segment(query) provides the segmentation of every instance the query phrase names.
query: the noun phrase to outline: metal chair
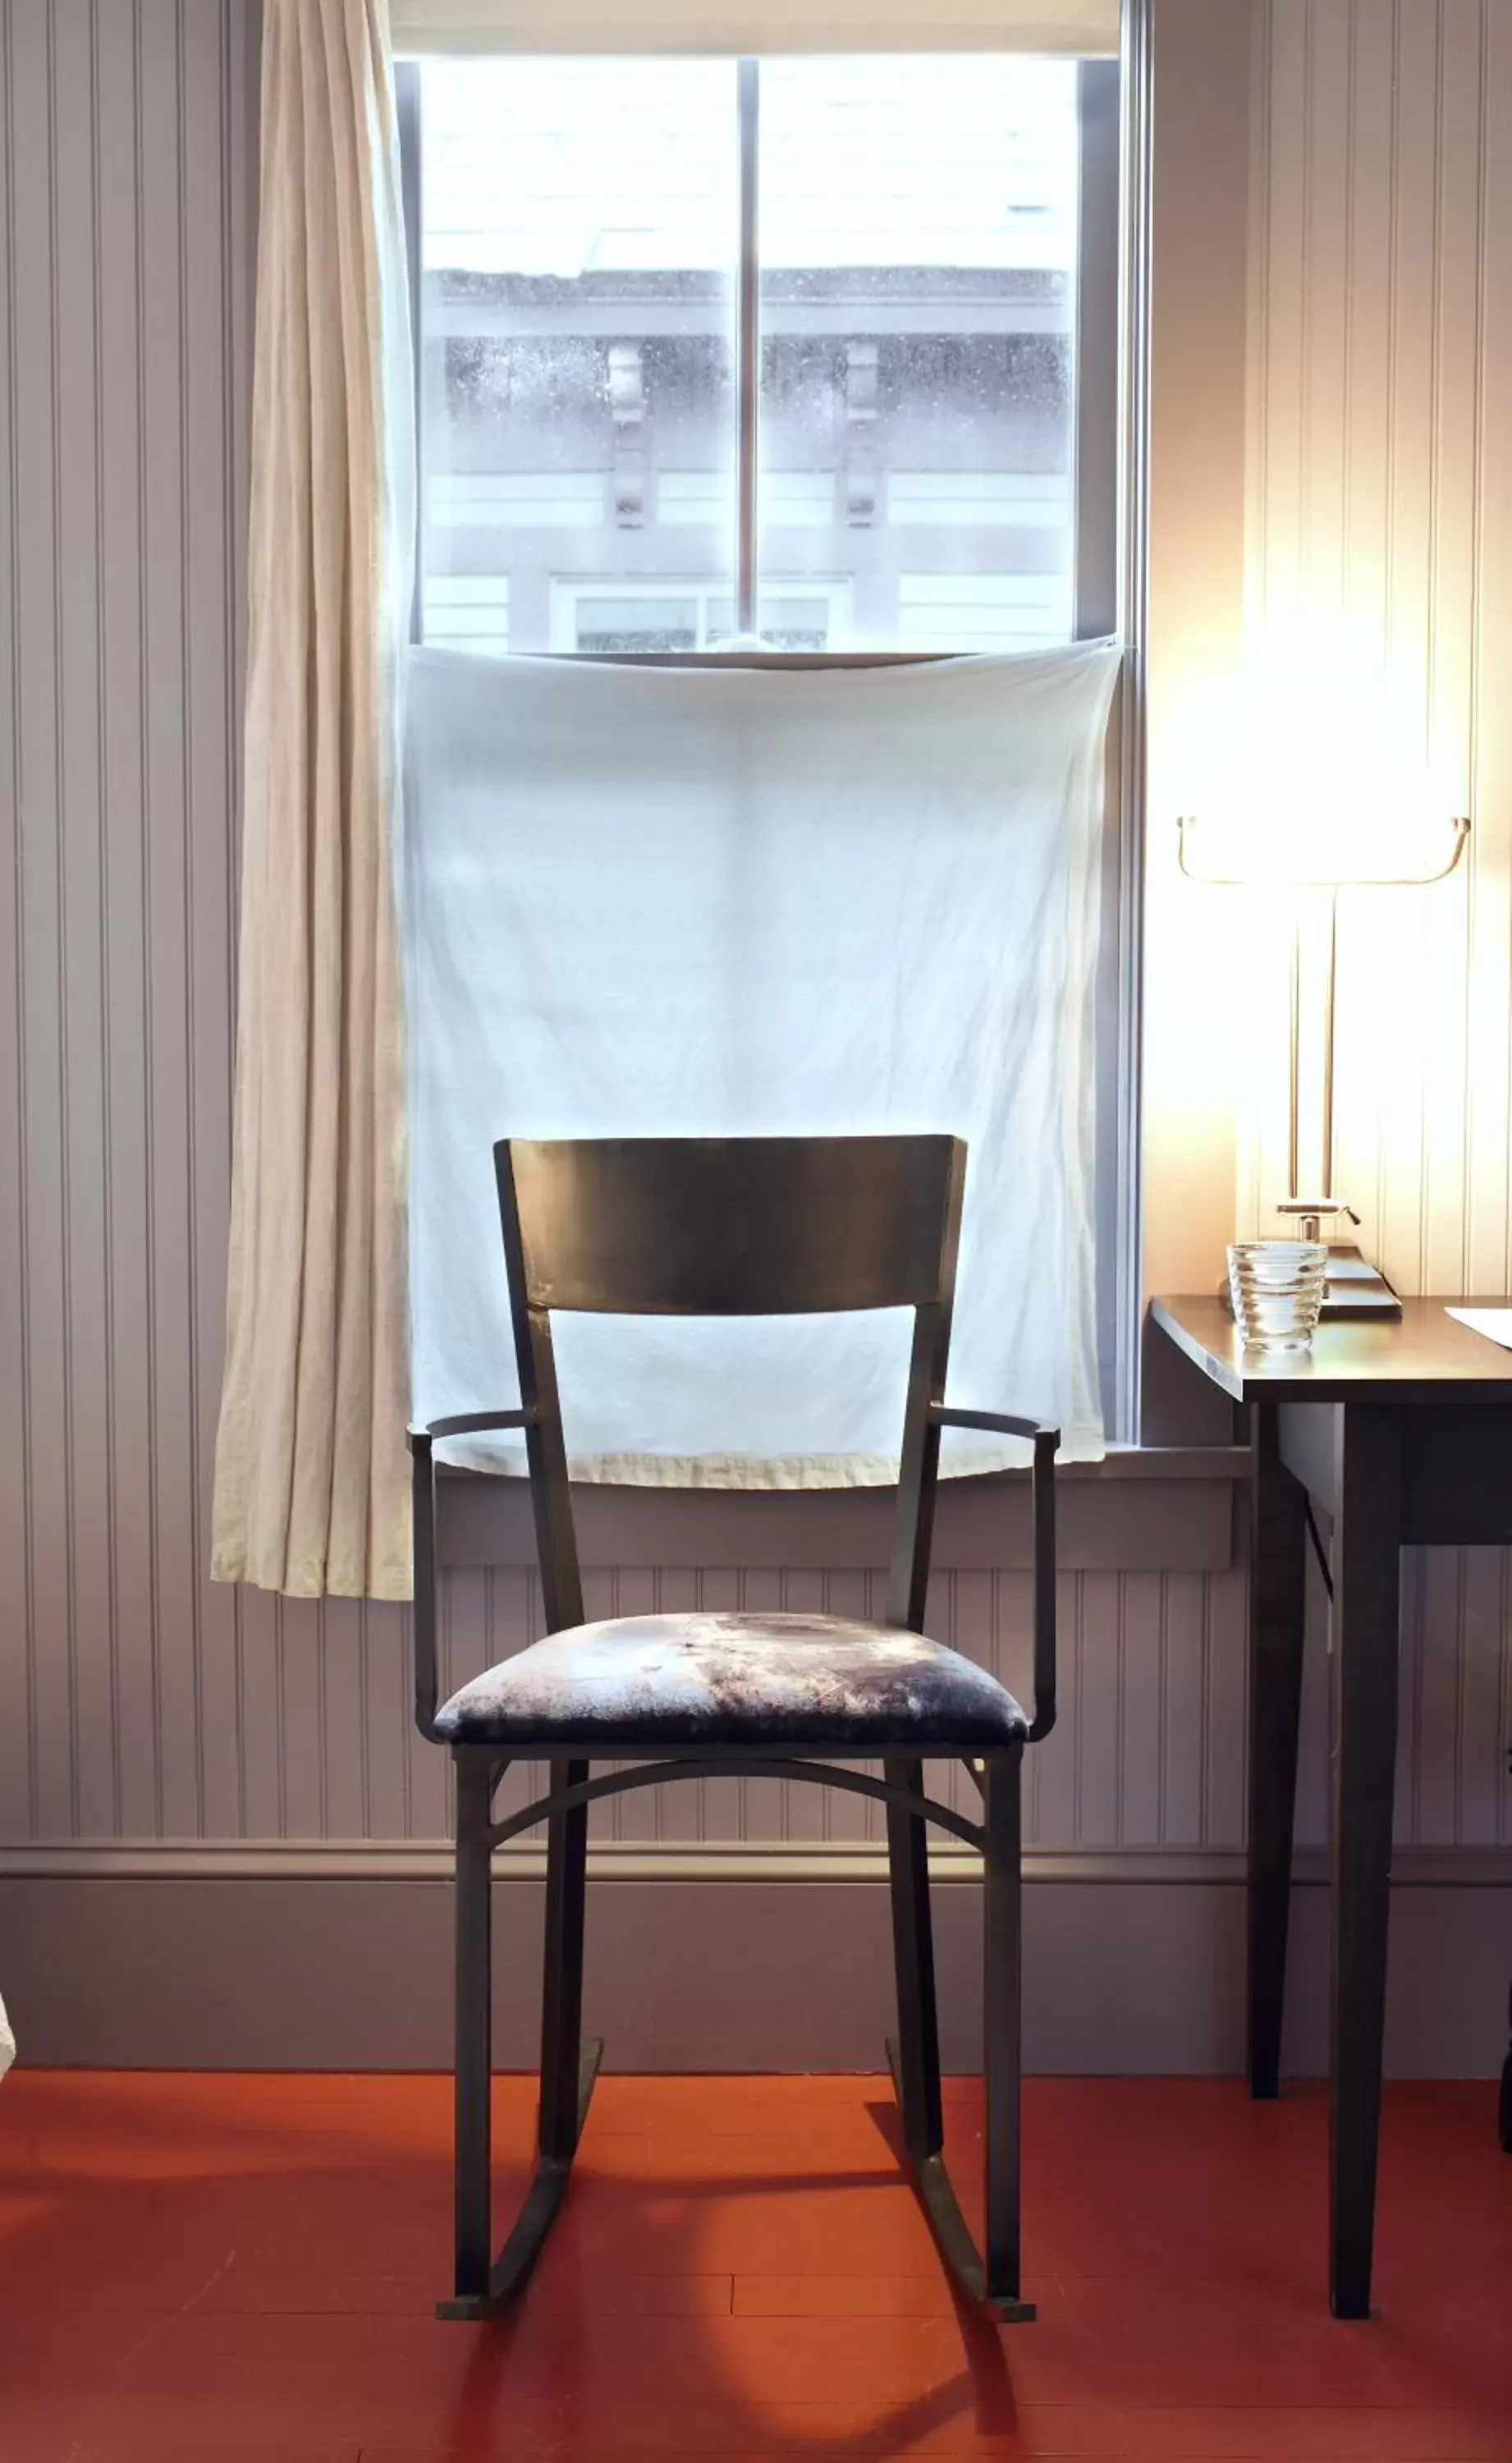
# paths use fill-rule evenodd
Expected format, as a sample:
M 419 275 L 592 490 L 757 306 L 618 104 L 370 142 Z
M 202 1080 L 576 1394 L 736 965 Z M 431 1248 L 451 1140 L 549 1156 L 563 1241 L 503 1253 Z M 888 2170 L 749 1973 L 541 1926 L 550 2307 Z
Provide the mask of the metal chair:
M 438 2315 L 475 2321 L 504 2309 L 525 2282 L 565 2196 L 603 2045 L 580 2039 L 588 1806 L 629 1788 L 714 1774 L 779 1776 L 845 1789 L 886 1805 L 898 2031 L 887 2047 L 909 2163 L 942 2256 L 966 2294 L 1007 2321 L 1032 2318 L 1020 2279 L 1021 1771 L 1024 1748 L 1049 1733 L 1055 1714 L 1055 1430 L 1018 1417 L 948 1407 L 944 1399 L 966 1148 L 948 1136 L 500 1143 L 494 1150 L 522 1408 L 444 1417 L 411 1434 L 414 1468 L 416 1713 L 421 1733 L 450 1747 L 456 1771 L 455 2282 Z M 550 1320 L 554 1310 L 702 1316 L 783 1315 L 907 1306 L 915 1310 L 886 1624 L 812 1615 L 661 1615 L 585 1624 Z M 1033 1439 L 1033 1716 L 991 1676 L 922 1634 L 940 1437 L 951 1425 Z M 435 1444 L 483 1429 L 524 1429 L 548 1634 L 437 1705 Z M 520 2213 L 496 2258 L 490 2230 L 490 1860 L 496 1846 L 543 1820 L 548 1825 L 545 1970 L 536 2167 Z M 979 2253 L 945 2171 L 925 1830 L 929 1820 L 981 1851 L 984 1871 L 985 2234 Z M 923 1793 L 923 1759 L 961 1759 L 979 1787 L 983 1818 L 972 1821 Z M 510 1759 L 548 1759 L 551 1792 L 518 1814 L 495 1821 L 493 1797 Z M 830 1756 L 881 1759 L 883 1776 L 832 1765 Z M 637 1764 L 593 1777 L 593 1758 Z

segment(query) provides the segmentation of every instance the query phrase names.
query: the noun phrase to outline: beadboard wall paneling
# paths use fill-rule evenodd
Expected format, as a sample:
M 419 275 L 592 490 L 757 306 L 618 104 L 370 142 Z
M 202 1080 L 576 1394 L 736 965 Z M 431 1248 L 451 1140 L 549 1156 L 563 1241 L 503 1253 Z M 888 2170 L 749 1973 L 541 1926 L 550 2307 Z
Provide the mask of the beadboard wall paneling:
M 7 1392 L 19 1396 L 22 1443 L 4 1449 L 0 1568 L 0 1840 L 428 1840 L 446 1829 L 446 1767 L 410 1727 L 406 1618 L 391 1607 L 277 1601 L 207 1584 L 205 1539 L 221 1355 L 234 997 L 235 844 L 254 200 L 255 12 L 246 0 L 8 0 L 0 20 L 5 367 L 0 392 L 0 716 L 13 860 L 0 874 L 7 999 L 0 1010 L 0 1284 Z M 1051 1846 L 1230 1847 L 1240 1836 L 1242 1597 L 1234 1573 L 1108 1573 L 1067 1579 L 1063 1725 L 1032 1775 L 1032 1835 Z M 606 1840 L 851 1842 L 875 1838 L 875 1808 L 774 1782 L 730 1780 L 623 1799 L 595 1814 Z M 875 1603 L 872 1571 L 673 1562 L 594 1570 L 594 1605 Z M 459 1678 L 538 1629 L 534 1576 L 497 1564 L 452 1573 L 445 1604 L 446 1666 Z M 1024 1574 L 961 1571 L 939 1585 L 940 1630 L 1023 1679 L 1028 1619 Z
M 283 1602 L 207 1584 L 205 1528 L 221 1354 L 234 987 L 237 707 L 243 645 L 256 28 L 250 0 L 4 0 L 0 12 L 0 766 L 8 859 L 0 866 L 0 1382 L 19 1433 L 0 1453 L 0 1849 L 32 1841 L 434 1841 L 446 1827 L 445 1764 L 410 1728 L 406 1617 L 391 1607 Z M 1410 344 L 1407 289 L 1466 240 L 1468 144 L 1489 231 L 1508 180 L 1466 122 L 1461 51 L 1458 120 L 1419 129 L 1424 70 L 1402 76 L 1393 137 L 1359 22 L 1341 10 L 1358 90 L 1351 105 L 1319 8 L 1276 10 L 1268 39 L 1268 247 L 1282 267 L 1263 393 L 1276 406 L 1272 485 L 1259 499 L 1276 592 L 1300 553 L 1301 403 L 1311 440 L 1342 414 L 1324 303 L 1310 302 L 1307 387 L 1301 389 L 1304 272 L 1287 146 L 1317 158 L 1313 221 L 1341 140 L 1330 112 L 1376 129 L 1370 164 L 1351 154 L 1352 315 L 1395 354 L 1396 444 L 1350 498 L 1352 539 L 1391 517 L 1374 552 L 1405 634 L 1429 576 L 1447 606 L 1453 556 L 1471 539 L 1486 605 L 1510 571 L 1506 466 L 1492 376 L 1508 363 L 1507 318 L 1484 243 L 1475 475 L 1465 512 L 1464 419 L 1442 368 L 1434 395 Z M 1065 1577 L 1062 1726 L 1033 1761 L 1028 1826 L 1035 1846 L 1134 1854 L 1233 1849 L 1242 1838 L 1243 1592 L 1239 1570 L 1079 1571 Z M 1401 1823 L 1405 1841 L 1450 1847 L 1512 1838 L 1497 1760 L 1505 1733 L 1501 1558 L 1427 1559 L 1409 1583 Z M 598 1809 L 606 1841 L 866 1842 L 875 1809 L 777 1783 L 725 1780 Z M 876 1579 L 867 1568 L 704 1564 L 662 1542 L 661 1561 L 592 1568 L 594 1607 L 771 1602 L 865 1608 Z M 1472 872 L 1440 904 L 1471 950 L 1474 1031 L 1506 1016 L 1507 850 L 1482 817 Z M 445 1664 L 459 1678 L 538 1629 L 530 1571 L 493 1563 L 447 1578 Z M 1022 1571 L 947 1570 L 937 1593 L 940 1630 L 1023 1683 L 1028 1624 Z M 1363 267 L 1391 144 L 1430 154 L 1446 196 L 1428 238 L 1404 209 L 1392 247 L 1394 326 Z M 1455 1176 L 1423 1199 L 1429 1068 L 1400 1019 L 1387 1019 L 1415 1075 L 1411 1139 L 1370 1158 L 1403 1220 L 1442 1239 Z M 1482 803 L 1505 760 L 1484 638 L 1467 679 L 1467 632 L 1445 616 L 1433 706 L 1442 726 L 1473 687 Z M 1477 1163 L 1471 1211 L 1480 1281 L 1506 1283 L 1505 1192 Z M 1323 1837 L 1322 1657 L 1313 1665 L 1303 1831 Z M 1402 5 L 1400 42 L 1433 20 L 1432 66 L 1477 15 Z M 1497 115 L 1512 130 L 1502 0 L 1482 37 Z M 1347 393 L 1363 428 L 1379 369 Z M 1426 936 L 1425 909 L 1406 902 L 1392 928 Z M 1437 489 L 1458 509 L 1419 535 Z M 1477 1085 L 1475 1122 L 1506 1094 Z
M 1427 888 L 1353 887 L 1339 900 L 1338 1180 L 1389 1275 L 1406 1292 L 1512 1291 L 1512 711 L 1501 683 L 1512 662 L 1512 297 L 1504 275 L 1512 221 L 1512 13 L 1505 0 L 1267 0 L 1258 14 L 1246 635 L 1252 649 L 1272 650 L 1293 637 L 1359 665 L 1378 663 L 1435 777 L 1436 800 L 1474 820 L 1466 858 L 1451 881 Z M 1260 1035 L 1244 1119 L 1241 1196 L 1247 1219 L 1260 1225 L 1285 1178 L 1285 1014 L 1280 1034 Z M 1248 915 L 1259 1016 L 1274 1025 L 1286 954 L 1285 914 Z
M 204 1535 L 222 1343 L 233 999 L 235 815 L 252 230 L 251 11 L 239 0 L 9 0 L 0 16 L 4 381 L 0 390 L 0 717 L 10 850 L 0 909 L 0 1237 L 5 1386 L 21 1432 L 6 1449 L 0 1577 L 0 1788 L 5 1834 L 197 1832 L 248 1809 L 239 1709 L 271 1639 L 269 1611 L 206 1584 Z
M 1264 653 L 1294 633 L 1356 664 L 1380 663 L 1441 788 L 1444 815 L 1469 813 L 1473 835 L 1458 873 L 1428 888 L 1355 887 L 1340 894 L 1338 948 L 1338 1189 L 1364 1218 L 1360 1236 L 1405 1293 L 1512 1293 L 1512 7 L 1507 0 L 1264 0 L 1256 23 L 1246 638 Z M 1493 1549 L 1415 1553 L 1405 1567 L 1398 1830 L 1406 1839 L 1496 1842 L 1512 1837 L 1509 1559 Z M 1241 1219 L 1260 1231 L 1285 1184 L 1287 912 L 1250 910 L 1247 997 L 1259 1025 L 1241 1130 Z M 1308 1827 L 1321 1820 L 1325 1729 L 1321 1694 L 1309 1727 Z

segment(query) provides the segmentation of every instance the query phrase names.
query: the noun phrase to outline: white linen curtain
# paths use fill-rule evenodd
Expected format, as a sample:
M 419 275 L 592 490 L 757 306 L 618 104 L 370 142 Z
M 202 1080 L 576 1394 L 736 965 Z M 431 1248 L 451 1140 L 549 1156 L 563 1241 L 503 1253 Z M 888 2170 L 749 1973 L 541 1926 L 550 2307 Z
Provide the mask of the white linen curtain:
M 386 0 L 264 0 L 261 177 L 249 524 L 250 588 L 237 1062 L 227 1356 L 217 1450 L 212 1538 L 212 1575 L 291 1593 L 408 1597 L 411 1585 L 406 1461 L 407 1354 L 401 999 L 392 863 L 398 776 L 398 657 L 410 594 L 411 384 L 398 154 Z
M 1093 643 L 1047 654 L 838 671 L 681 670 L 420 651 L 410 661 L 405 938 L 411 1020 L 413 1382 L 419 1419 L 516 1400 L 490 1149 L 500 1136 L 955 1131 L 970 1144 L 951 1400 L 1055 1420 L 1071 1458 L 1101 1454 L 1094 1254 L 1094 1030 L 1104 734 L 1119 653 Z M 801 1487 L 885 1481 L 896 1476 L 907 1349 L 905 1320 L 888 1317 L 709 1323 L 563 1317 L 555 1331 L 569 1452 L 577 1477 L 648 1483 Z M 995 1469 L 1023 1450 L 952 1431 L 946 1469 Z M 456 1446 L 451 1458 L 521 1469 L 509 1440 Z

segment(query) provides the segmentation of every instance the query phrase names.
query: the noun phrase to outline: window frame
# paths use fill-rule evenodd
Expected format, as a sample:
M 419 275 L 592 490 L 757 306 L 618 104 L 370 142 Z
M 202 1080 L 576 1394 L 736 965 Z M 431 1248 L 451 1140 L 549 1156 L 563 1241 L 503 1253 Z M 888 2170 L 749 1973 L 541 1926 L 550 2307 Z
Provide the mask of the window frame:
M 1110 1447 L 1138 1449 L 1143 1430 L 1142 1033 L 1146 804 L 1145 643 L 1148 639 L 1153 47 L 1149 0 L 1123 0 L 1122 54 L 1077 61 L 1078 235 L 1073 458 L 1073 641 L 1118 639 L 1124 653 L 1108 737 L 1102 933 L 1110 957 L 1099 997 L 1098 1156 L 1112 1162 L 1097 1197 L 1099 1356 Z M 407 55 L 396 62 L 395 82 L 412 343 L 417 462 L 423 417 L 423 296 L 421 259 L 421 58 Z M 549 651 L 541 656 L 600 657 L 605 664 L 774 669 L 869 668 L 934 663 L 961 653 L 892 649 L 796 652 L 740 645 L 712 650 L 604 654 Z M 417 483 L 412 639 L 422 643 L 423 495 Z M 742 297 L 751 322 L 744 340 L 744 368 L 759 368 L 758 291 L 742 267 Z M 742 511 L 742 531 L 755 552 L 754 501 Z M 754 229 L 754 155 L 749 204 L 743 189 L 743 225 Z M 744 466 L 754 486 L 754 444 Z
M 543 655 L 617 662 L 650 658 L 679 662 L 698 655 L 739 665 L 751 655 L 745 651 L 604 652 L 579 649 L 567 636 L 577 629 L 574 621 L 584 603 L 596 599 L 694 601 L 697 607 L 697 631 L 707 632 L 708 605 L 722 598 L 728 599 L 727 585 L 705 578 L 687 578 L 672 576 L 576 575 L 553 578 L 551 585 L 551 648 Z M 768 586 L 771 594 L 822 606 L 831 621 L 838 618 L 841 632 L 849 628 L 852 586 L 849 577 L 806 576 L 797 580 L 778 580 Z M 773 653 L 778 656 L 845 662 L 845 652 Z
M 1105 639 L 1119 631 L 1120 235 L 1121 69 L 1116 59 L 1088 58 L 1077 62 L 1078 218 L 1072 501 L 1072 640 Z M 743 57 L 736 63 L 740 215 L 736 331 L 737 484 L 736 632 L 746 637 L 756 631 L 760 377 L 760 273 L 757 244 L 761 61 Z M 422 469 L 424 314 L 421 254 L 423 140 L 420 58 L 407 56 L 396 64 L 395 78 L 414 375 L 414 412 L 418 474 Z M 728 647 L 686 651 L 594 653 L 553 648 L 535 656 L 609 657 L 627 662 L 776 666 L 903 665 L 962 655 L 950 650 L 854 649 L 798 652 L 758 648 L 746 642 Z M 422 643 L 423 483 L 417 476 L 412 640 Z

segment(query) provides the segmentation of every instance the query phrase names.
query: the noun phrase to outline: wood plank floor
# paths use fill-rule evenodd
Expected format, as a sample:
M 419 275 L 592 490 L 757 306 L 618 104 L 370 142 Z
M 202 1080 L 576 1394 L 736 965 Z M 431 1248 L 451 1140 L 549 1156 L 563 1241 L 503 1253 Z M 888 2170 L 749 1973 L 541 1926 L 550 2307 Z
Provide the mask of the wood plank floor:
M 897 2173 L 892 2111 L 878 2079 L 603 2079 L 567 2212 L 522 2309 L 493 2328 L 438 2324 L 430 2304 L 447 2283 L 448 2096 L 439 2079 L 16 2073 L 0 2089 L 0 2463 L 618 2463 L 724 2458 L 1077 2457 L 1084 2463 L 1512 2463 L 1512 2163 L 1497 2150 L 1490 2086 L 1399 2086 L 1388 2091 L 1376 2319 L 1344 2326 L 1328 2317 L 1324 2285 L 1326 2107 L 1312 2089 L 1260 2107 L 1228 2082 L 1033 2081 L 1026 2094 L 1026 2244 L 1039 2323 L 1002 2331 L 952 2306 L 918 2207 Z M 532 2122 L 529 2082 L 498 2081 L 499 2205 L 518 2191 Z M 948 2086 L 950 2155 L 968 2183 L 979 2145 L 976 2086 Z

